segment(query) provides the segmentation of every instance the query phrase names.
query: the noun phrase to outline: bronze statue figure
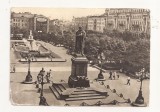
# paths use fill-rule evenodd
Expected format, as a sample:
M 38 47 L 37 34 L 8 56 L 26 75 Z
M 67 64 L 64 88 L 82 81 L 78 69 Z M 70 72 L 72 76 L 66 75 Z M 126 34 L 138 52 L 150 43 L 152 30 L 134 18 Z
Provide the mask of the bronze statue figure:
M 79 29 L 76 33 L 76 40 L 75 49 L 75 53 L 79 54 L 84 55 L 83 52 L 84 54 L 84 43 L 85 45 L 84 40 L 86 36 L 86 32 L 81 28 L 83 27 L 79 27 Z

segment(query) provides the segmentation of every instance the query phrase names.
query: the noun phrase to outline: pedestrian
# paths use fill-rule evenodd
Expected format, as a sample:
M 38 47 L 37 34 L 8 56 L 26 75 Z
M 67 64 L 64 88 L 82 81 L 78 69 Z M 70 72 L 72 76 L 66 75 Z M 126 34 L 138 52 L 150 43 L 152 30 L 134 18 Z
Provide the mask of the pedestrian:
M 50 69 L 48 73 L 49 73 L 50 76 L 52 71 L 51 69 Z
M 112 79 L 112 71 L 110 71 L 109 75 L 110 73 L 109 79 L 113 80 Z
M 113 78 L 115 81 L 116 75 L 116 70 L 113 74 Z
M 46 77 L 47 83 L 50 83 L 50 73 L 48 71 Z
M 37 77 L 37 82 L 39 85 L 42 81 L 42 77 L 40 73 L 39 73 Z
M 16 71 L 16 66 L 14 64 L 13 69 L 13 73 L 17 72 Z
M 119 79 L 119 74 L 117 74 L 117 78 Z
M 127 85 L 130 85 L 130 77 L 128 77 L 127 80 Z

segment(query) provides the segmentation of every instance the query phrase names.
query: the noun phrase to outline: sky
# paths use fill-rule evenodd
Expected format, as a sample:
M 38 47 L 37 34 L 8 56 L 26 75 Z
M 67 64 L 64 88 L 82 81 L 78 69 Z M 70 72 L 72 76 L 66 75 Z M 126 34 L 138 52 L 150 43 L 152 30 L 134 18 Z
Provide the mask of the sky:
M 36 8 L 26 7 L 28 8 L 24 7 L 13 7 L 15 8 L 11 8 L 11 11 L 19 13 L 17 12 L 30 12 L 34 14 L 41 14 L 45 16 L 50 18 L 51 19 L 62 19 L 71 21 L 74 15 L 74 17 L 84 17 L 90 15 L 100 15 L 104 13 L 105 13 L 105 8 Z

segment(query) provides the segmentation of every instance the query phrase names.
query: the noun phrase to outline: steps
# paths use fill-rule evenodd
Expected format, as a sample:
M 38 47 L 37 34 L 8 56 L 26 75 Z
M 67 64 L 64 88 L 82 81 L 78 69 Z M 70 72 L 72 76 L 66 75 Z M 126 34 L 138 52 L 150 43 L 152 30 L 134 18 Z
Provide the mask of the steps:
M 57 99 L 60 99 L 60 95 L 54 87 L 50 86 L 49 87 L 54 95 Z
M 91 94 L 73 94 L 68 97 L 70 98 L 83 97 L 91 97 Z M 92 92 L 92 96 L 99 96 L 99 94 L 93 93 Z
M 53 93 L 57 99 L 64 99 L 66 101 L 73 101 L 86 100 L 101 99 L 103 99 L 107 97 L 108 96 L 103 95 L 100 93 L 91 88 L 81 88 L 83 89 L 79 88 L 81 89 L 73 88 L 69 88 L 67 89 L 65 85 L 61 84 L 52 84 L 54 85 L 50 86 L 50 88 Z
M 53 93 L 57 99 L 60 99 L 61 93 L 65 90 L 67 89 L 62 85 L 60 84 L 56 85 L 55 83 L 54 86 L 50 86 L 50 88 Z
M 65 99 L 65 101 L 73 101 L 84 100 L 88 100 L 99 99 L 103 99 L 107 97 L 105 96 L 92 96 L 88 97 L 82 97 L 70 98 Z

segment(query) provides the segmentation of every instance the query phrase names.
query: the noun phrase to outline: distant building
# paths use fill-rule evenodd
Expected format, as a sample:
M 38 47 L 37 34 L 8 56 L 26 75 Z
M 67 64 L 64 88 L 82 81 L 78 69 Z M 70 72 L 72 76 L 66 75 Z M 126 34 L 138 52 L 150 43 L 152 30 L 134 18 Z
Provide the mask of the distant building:
M 76 29 L 78 29 L 79 25 L 80 26 L 85 30 L 87 30 L 88 21 L 88 17 L 82 17 L 76 18 L 74 16 L 72 21 L 75 28 Z
M 60 25 L 60 21 L 57 19 L 52 19 L 54 20 L 50 20 L 50 25 L 55 25 L 59 26 Z
M 88 19 L 88 28 L 87 26 L 88 30 L 90 30 L 99 32 L 103 32 L 105 27 L 105 16 L 89 16 Z
M 28 12 L 20 13 L 16 13 L 12 12 L 11 15 L 11 27 L 17 27 L 21 29 L 28 29 L 33 30 L 33 24 L 34 26 L 33 22 L 34 14 L 32 14 Z
M 115 8 L 116 9 L 112 8 L 110 9 L 106 9 L 104 14 L 97 16 L 88 16 L 87 19 L 88 19 L 87 30 L 90 30 L 99 32 L 103 32 L 107 30 L 109 31 L 116 30 L 121 31 L 119 32 L 130 31 L 136 33 L 150 33 L 150 14 L 149 10 L 145 9 L 131 9 L 123 8 L 119 9 Z
M 17 27 L 21 29 L 31 30 L 36 31 L 40 31 L 48 33 L 49 29 L 49 19 L 46 17 L 42 15 L 38 15 L 29 13 L 30 12 L 18 13 L 12 12 L 11 15 L 11 27 L 15 27 L 15 28 Z
M 42 15 L 35 15 L 34 18 L 34 31 L 41 32 L 43 32 L 48 33 L 49 31 L 49 18 L 46 17 Z
M 145 9 L 132 9 L 122 8 L 118 9 L 114 8 L 116 9 L 107 9 L 105 10 L 105 14 L 104 14 L 106 17 L 106 24 L 105 28 L 108 30 L 109 30 L 112 29 L 110 30 L 116 29 L 114 30 L 122 31 L 122 32 L 126 30 L 131 31 L 137 33 L 146 33 L 150 32 L 150 14 L 149 10 Z

